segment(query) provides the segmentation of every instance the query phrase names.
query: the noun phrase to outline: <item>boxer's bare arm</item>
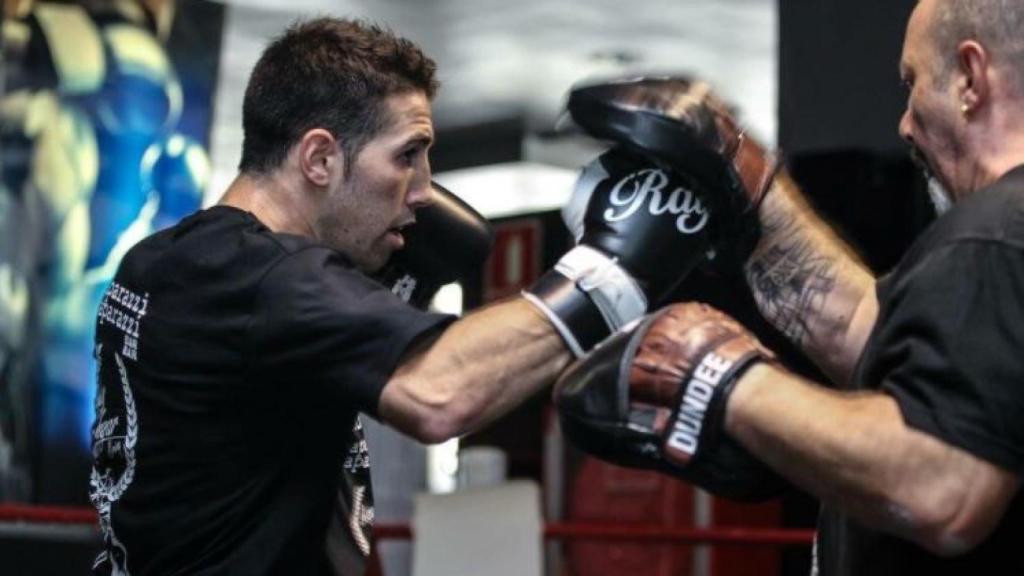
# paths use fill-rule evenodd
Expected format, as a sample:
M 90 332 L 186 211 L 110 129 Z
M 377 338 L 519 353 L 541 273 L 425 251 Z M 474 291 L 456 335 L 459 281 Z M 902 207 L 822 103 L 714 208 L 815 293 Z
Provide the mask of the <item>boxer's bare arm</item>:
M 912 540 L 940 555 L 961 554 L 981 542 L 997 523 L 1020 485 L 1018 476 L 906 425 L 894 398 L 878 392 L 853 393 L 830 390 L 806 382 L 782 369 L 760 364 L 743 376 L 730 397 L 726 420 L 726 430 L 752 452 L 783 475 L 832 506 L 867 524 Z
M 401 364 L 383 390 L 378 410 L 384 421 L 405 433 L 424 442 L 438 442 L 475 430 L 511 410 L 527 398 L 551 383 L 573 358 L 564 342 L 544 316 L 523 298 L 515 298 L 469 314 L 453 324 L 435 340 L 411 352 Z
M 852 251 L 814 212 L 791 179 L 783 171 L 776 179 L 761 205 L 759 214 L 762 225 L 762 238 L 745 266 L 745 273 L 757 305 L 763 316 L 815 361 L 835 383 L 842 386 L 847 383 L 876 319 L 878 307 L 873 276 Z

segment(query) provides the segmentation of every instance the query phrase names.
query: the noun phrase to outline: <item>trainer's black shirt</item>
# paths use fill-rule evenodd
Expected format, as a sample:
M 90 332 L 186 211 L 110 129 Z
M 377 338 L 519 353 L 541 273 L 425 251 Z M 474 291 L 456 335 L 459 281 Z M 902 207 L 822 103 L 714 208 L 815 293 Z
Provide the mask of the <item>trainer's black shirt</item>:
M 883 390 L 895 398 L 908 425 L 1019 475 L 1024 469 L 1024 167 L 1017 168 L 992 185 L 964 199 L 919 237 L 893 273 L 878 282 L 879 317 L 855 372 L 854 381 L 861 388 Z M 907 541 L 869 529 L 835 511 L 824 510 L 819 528 L 818 557 L 821 576 L 912 574 L 944 575 L 1023 574 L 1024 502 L 1018 494 L 993 534 L 975 549 L 958 557 L 940 558 Z
M 376 414 L 380 393 L 402 354 L 416 338 L 446 326 L 452 317 L 417 311 L 359 272 L 339 253 L 298 236 L 273 233 L 245 211 L 214 206 L 144 240 L 128 252 L 102 302 L 97 321 L 98 392 L 93 437 L 94 466 L 89 494 L 100 515 L 106 550 L 97 558 L 96 573 L 112 573 L 112 563 L 131 574 L 362 574 L 373 513 L 367 450 L 357 413 Z

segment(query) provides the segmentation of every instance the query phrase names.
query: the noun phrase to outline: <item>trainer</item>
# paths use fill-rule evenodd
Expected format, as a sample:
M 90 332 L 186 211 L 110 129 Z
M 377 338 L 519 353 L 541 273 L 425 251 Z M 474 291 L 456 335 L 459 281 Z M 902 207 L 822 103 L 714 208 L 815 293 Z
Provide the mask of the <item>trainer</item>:
M 578 445 L 622 463 L 658 468 L 719 491 L 721 476 L 749 491 L 757 476 L 723 461 L 722 448 L 751 456 L 823 500 L 814 567 L 822 576 L 878 574 L 1024 574 L 1019 535 L 1024 534 L 1024 506 L 1019 491 L 1024 455 L 1024 142 L 1024 3 L 989 0 L 920 0 L 908 23 L 899 69 L 910 96 L 898 129 L 930 176 L 945 189 L 955 206 L 925 231 L 890 274 L 876 280 L 808 206 L 784 172 L 771 179 L 776 161 L 743 133 L 703 83 L 653 78 L 596 87 L 576 93 L 574 118 L 594 133 L 615 140 L 685 173 L 695 174 L 720 192 L 719 214 L 731 213 L 735 222 L 760 224 L 760 240 L 738 244 L 748 284 L 762 314 L 819 364 L 836 390 L 810 383 L 785 370 L 744 328 L 724 314 L 698 303 L 676 305 L 649 317 L 630 333 L 617 336 L 571 369 L 555 390 L 564 423 Z M 645 115 L 644 122 L 621 122 L 626 114 Z M 721 238 L 724 245 L 750 235 L 736 233 Z

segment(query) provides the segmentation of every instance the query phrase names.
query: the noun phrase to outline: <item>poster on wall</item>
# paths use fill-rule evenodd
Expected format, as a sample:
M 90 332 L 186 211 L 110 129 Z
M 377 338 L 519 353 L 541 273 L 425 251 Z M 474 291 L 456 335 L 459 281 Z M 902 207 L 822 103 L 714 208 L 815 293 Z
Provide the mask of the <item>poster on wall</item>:
M 212 1 L 185 0 L 123 0 L 61 1 L 3 0 L 3 76 L 0 88 L 0 371 L 0 499 L 81 504 L 86 501 L 94 395 L 93 334 L 97 307 L 124 253 L 140 239 L 198 209 L 210 176 L 209 136 L 225 7 Z

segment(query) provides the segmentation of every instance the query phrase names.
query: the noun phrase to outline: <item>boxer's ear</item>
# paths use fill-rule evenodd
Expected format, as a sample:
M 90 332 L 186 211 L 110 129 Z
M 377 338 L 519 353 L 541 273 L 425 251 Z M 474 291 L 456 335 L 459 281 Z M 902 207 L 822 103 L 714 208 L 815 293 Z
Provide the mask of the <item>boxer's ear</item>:
M 332 173 L 343 169 L 344 157 L 336 140 L 330 132 L 321 128 L 315 128 L 305 132 L 297 145 L 298 165 L 300 170 L 305 178 L 314 185 L 318 187 L 326 187 L 330 182 Z

